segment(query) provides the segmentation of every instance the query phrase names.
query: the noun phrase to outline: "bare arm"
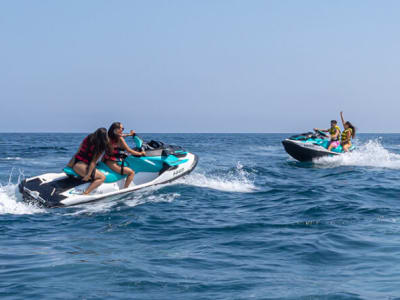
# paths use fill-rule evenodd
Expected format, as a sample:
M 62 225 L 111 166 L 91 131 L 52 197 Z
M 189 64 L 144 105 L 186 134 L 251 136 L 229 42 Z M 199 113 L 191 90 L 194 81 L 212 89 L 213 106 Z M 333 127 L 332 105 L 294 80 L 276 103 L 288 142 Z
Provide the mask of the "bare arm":
M 343 117 L 343 113 L 341 110 L 340 114 L 343 126 L 344 126 L 345 122 L 346 123 Z
M 315 131 L 328 132 L 329 132 L 329 129 L 324 129 L 314 128 Z
M 134 150 L 129 147 L 125 141 L 123 137 L 121 137 L 120 140 L 120 142 L 122 146 L 122 148 L 128 152 L 133 155 L 140 156 L 145 156 L 145 152 L 144 151 L 140 152 Z
M 81 143 L 78 149 L 78 150 L 73 156 L 68 163 L 67 166 L 72 168 L 75 162 L 75 155 L 78 154 L 82 146 L 82 143 Z
M 136 134 L 134 130 L 130 130 L 130 133 L 128 134 L 123 134 L 122 137 L 132 136 L 136 136 L 134 135 Z

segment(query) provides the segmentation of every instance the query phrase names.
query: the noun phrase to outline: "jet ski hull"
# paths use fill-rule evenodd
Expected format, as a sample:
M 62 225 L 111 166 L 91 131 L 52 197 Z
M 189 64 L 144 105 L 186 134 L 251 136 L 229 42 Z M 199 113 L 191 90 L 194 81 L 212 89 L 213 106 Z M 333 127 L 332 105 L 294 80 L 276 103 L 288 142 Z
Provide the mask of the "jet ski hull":
M 87 196 L 81 193 L 89 186 L 90 182 L 83 182 L 78 176 L 71 176 L 70 171 L 64 169 L 65 173 L 48 173 L 23 180 L 19 185 L 19 189 L 25 201 L 34 203 L 46 207 L 59 207 L 75 205 L 94 201 L 108 197 L 133 192 L 140 189 L 155 185 L 167 183 L 175 180 L 190 173 L 196 166 L 198 162 L 198 157 L 197 155 L 180 150 L 173 154 L 164 152 L 162 156 L 143 157 L 127 159 L 132 165 L 127 165 L 135 170 L 135 175 L 134 180 L 128 188 L 124 188 L 125 177 L 115 173 L 108 169 L 103 163 L 99 163 L 100 167 L 100 171 L 106 175 L 106 181 Z M 148 151 L 150 155 L 155 153 L 155 151 Z
M 282 141 L 283 146 L 287 153 L 295 159 L 301 162 L 309 162 L 315 159 L 322 157 L 338 155 L 340 154 L 328 150 L 320 146 L 286 139 L 286 140 Z

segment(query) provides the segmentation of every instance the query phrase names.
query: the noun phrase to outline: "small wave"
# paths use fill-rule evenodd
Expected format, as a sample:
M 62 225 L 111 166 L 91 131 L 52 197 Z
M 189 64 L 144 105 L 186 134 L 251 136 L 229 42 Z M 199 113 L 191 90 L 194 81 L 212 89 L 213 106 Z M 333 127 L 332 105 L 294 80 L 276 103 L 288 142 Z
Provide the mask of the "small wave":
M 154 203 L 163 202 L 167 202 L 169 203 L 173 201 L 177 198 L 180 197 L 180 193 L 170 193 L 166 194 L 150 195 L 146 195 L 144 194 L 139 196 L 134 199 L 128 200 L 123 203 L 127 205 L 131 207 L 132 207 L 146 203 L 150 202 Z
M 400 169 L 400 155 L 391 152 L 384 148 L 381 143 L 379 139 L 375 140 L 371 140 L 366 143 L 359 146 L 354 151 L 340 155 L 331 157 L 326 157 L 320 158 L 314 161 L 314 163 L 329 166 L 327 167 L 346 166 L 361 166 L 383 168 L 396 169 Z
M 89 215 L 97 213 L 102 213 L 110 211 L 117 205 L 122 203 L 130 207 L 134 207 L 143 204 L 147 203 L 168 202 L 172 202 L 181 195 L 179 193 L 155 194 L 163 186 L 153 186 L 147 188 L 143 190 L 135 191 L 121 196 L 115 196 L 111 198 L 107 198 L 96 201 L 78 205 L 73 207 L 76 211 L 67 213 L 64 215 L 76 215 L 87 214 Z
M 68 151 L 68 149 L 64 147 L 54 146 L 32 146 L 27 149 L 32 150 L 53 150 L 64 151 Z
M 16 160 L 20 160 L 23 158 L 19 157 L 3 157 L 5 158 L 0 158 L 0 161 L 5 161 Z
M 46 212 L 46 210 L 30 204 L 23 202 L 21 197 L 18 191 L 18 184 L 10 184 L 3 186 L 0 185 L 0 214 L 30 214 L 41 213 Z
M 276 156 L 282 156 L 283 154 L 281 151 L 282 146 L 274 146 L 268 145 L 270 146 L 252 146 L 252 154 L 259 156 L 269 156 L 267 157 Z
M 114 201 L 109 201 L 109 199 L 102 199 L 97 201 L 96 201 L 77 205 L 72 207 L 67 208 L 69 209 L 71 208 L 75 210 L 73 212 L 65 213 L 66 216 L 72 216 L 84 214 L 88 215 L 95 214 L 101 212 L 107 212 L 111 210 L 111 208 L 117 203 Z
M 262 146 L 252 146 L 253 152 L 260 151 L 264 151 L 269 152 L 278 150 L 282 149 L 281 148 L 280 144 L 279 146 L 273 145 L 266 145 Z
M 223 177 L 219 176 L 209 175 L 198 173 L 194 173 L 178 180 L 177 183 L 201 187 L 211 188 L 212 189 L 230 192 L 237 192 L 248 193 L 252 192 L 257 189 L 254 184 L 249 178 L 249 173 L 244 170 L 242 165 L 239 162 L 236 167 L 234 172 L 230 172 Z

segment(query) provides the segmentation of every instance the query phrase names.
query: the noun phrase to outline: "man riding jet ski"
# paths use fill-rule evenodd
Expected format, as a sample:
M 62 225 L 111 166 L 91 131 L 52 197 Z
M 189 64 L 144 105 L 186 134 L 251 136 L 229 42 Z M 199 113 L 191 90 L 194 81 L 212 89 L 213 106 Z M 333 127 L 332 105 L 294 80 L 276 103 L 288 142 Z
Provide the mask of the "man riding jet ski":
M 103 162 L 97 163 L 97 169 L 104 174 L 106 178 L 104 182 L 87 196 L 82 193 L 90 186 L 90 182 L 82 181 L 82 177 L 77 174 L 72 168 L 68 167 L 64 168 L 62 173 L 49 173 L 29 178 L 22 181 L 19 185 L 19 190 L 22 194 L 25 201 L 38 203 L 46 207 L 54 207 L 69 206 L 92 201 L 111 196 L 131 192 L 145 187 L 169 182 L 174 180 L 189 173 L 196 167 L 198 160 L 197 155 L 188 152 L 179 146 L 167 145 L 158 141 L 151 141 L 145 144 L 139 137 L 134 136 L 135 147 L 140 151 L 145 151 L 145 156 L 136 157 L 132 155 L 128 156 L 120 163 L 127 167 L 131 168 L 136 174 L 132 183 L 126 189 L 124 186 L 126 176 L 113 171 Z
M 337 126 L 337 121 L 335 120 L 331 120 L 331 127 L 328 129 L 322 129 L 314 128 L 314 131 L 318 132 L 318 131 L 322 132 L 329 133 L 330 137 L 330 142 L 328 147 L 328 151 L 331 151 L 333 147 L 334 148 L 337 148 L 340 144 L 340 135 L 341 131 L 339 126 Z
M 326 156 L 332 156 L 339 155 L 344 153 L 342 145 L 340 144 L 335 148 L 328 149 L 332 142 L 328 135 L 321 131 L 317 130 L 314 132 L 309 132 L 292 136 L 282 141 L 284 148 L 288 154 L 297 160 L 303 162 L 308 162 L 314 159 Z M 350 151 L 354 150 L 354 146 L 352 145 L 349 150 Z

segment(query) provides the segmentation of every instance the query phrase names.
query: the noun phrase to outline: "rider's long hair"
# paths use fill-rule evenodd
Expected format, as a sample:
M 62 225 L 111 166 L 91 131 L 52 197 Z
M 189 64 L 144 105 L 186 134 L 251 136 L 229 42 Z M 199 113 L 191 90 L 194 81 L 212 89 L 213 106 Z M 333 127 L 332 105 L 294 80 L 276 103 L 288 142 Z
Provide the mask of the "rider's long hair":
M 120 128 L 121 124 L 120 122 L 115 122 L 109 127 L 108 132 L 108 136 L 111 140 L 116 141 L 118 141 L 119 136 L 115 134 L 115 129 Z
M 104 151 L 108 151 L 109 147 L 109 140 L 106 128 L 98 128 L 96 131 L 88 136 L 88 141 L 89 149 L 94 144 L 94 148 L 93 152 L 94 156 L 96 156 L 104 152 Z

